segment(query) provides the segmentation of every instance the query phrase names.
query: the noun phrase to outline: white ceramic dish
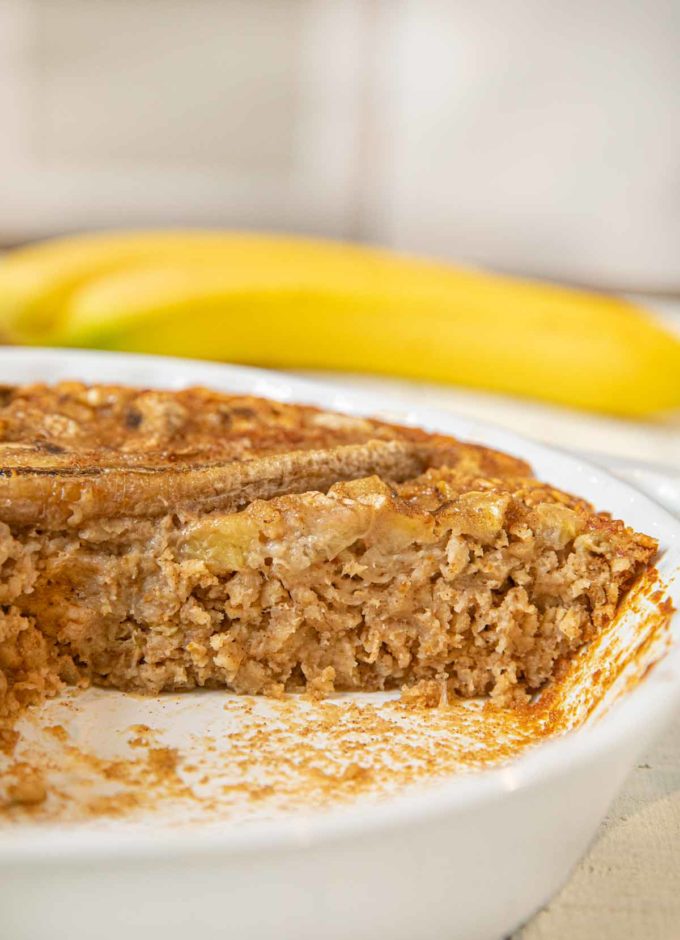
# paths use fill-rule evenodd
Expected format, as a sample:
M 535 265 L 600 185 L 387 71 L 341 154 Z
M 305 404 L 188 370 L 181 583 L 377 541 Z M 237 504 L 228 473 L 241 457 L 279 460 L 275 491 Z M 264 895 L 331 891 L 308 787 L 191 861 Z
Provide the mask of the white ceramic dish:
M 680 702 L 680 627 L 675 617 L 672 649 L 650 675 L 594 724 L 544 744 L 505 767 L 453 778 L 427 790 L 407 792 L 380 803 L 213 829 L 171 828 L 152 824 L 143 828 L 80 826 L 17 827 L 0 832 L 0 935 L 8 940 L 70 940 L 161 937 L 176 940 L 194 931 L 204 940 L 227 936 L 252 940 L 288 937 L 304 940 L 354 938 L 495 940 L 507 934 L 555 893 L 589 843 L 632 763 L 671 717 Z M 10 349 L 0 351 L 3 383 L 71 378 L 173 388 L 193 384 L 312 403 L 352 413 L 381 414 L 523 455 L 541 478 L 584 496 L 659 540 L 664 550 L 658 568 L 677 607 L 680 602 L 680 524 L 671 514 L 639 491 L 590 464 L 492 427 L 393 400 L 377 400 L 273 373 L 198 362 L 86 352 Z

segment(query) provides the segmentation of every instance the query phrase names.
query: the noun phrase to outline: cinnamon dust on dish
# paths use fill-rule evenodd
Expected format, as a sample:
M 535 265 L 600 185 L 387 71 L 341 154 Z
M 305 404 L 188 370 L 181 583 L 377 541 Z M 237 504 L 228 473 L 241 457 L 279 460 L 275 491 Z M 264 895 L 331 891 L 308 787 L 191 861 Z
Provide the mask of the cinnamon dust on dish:
M 139 735 L 129 737 L 131 754 L 124 759 L 107 760 L 67 742 L 59 756 L 63 772 L 92 778 L 92 793 L 73 797 L 66 788 L 50 787 L 49 799 L 20 798 L 10 792 L 11 805 L 5 807 L 6 819 L 75 820 L 123 816 L 156 810 L 161 802 L 190 801 L 201 805 L 202 815 L 218 814 L 221 818 L 244 803 L 259 804 L 269 800 L 277 810 L 307 809 L 348 802 L 360 795 L 385 796 L 412 784 L 508 760 L 541 737 L 541 721 L 529 710 L 508 711 L 488 703 L 480 709 L 457 704 L 434 708 L 416 703 L 388 702 L 380 706 L 343 701 L 301 702 L 296 696 L 271 703 L 272 716 L 258 715 L 248 699 L 230 698 L 224 706 L 241 724 L 217 740 L 197 741 L 189 754 L 141 743 Z M 9 770 L 27 780 L 30 771 L 37 773 L 45 759 L 36 754 L 36 766 L 16 763 Z M 114 783 L 117 791 L 102 796 L 100 789 Z M 214 788 L 215 779 L 226 768 L 225 782 Z M 462 745 L 463 736 L 470 735 L 470 744 Z

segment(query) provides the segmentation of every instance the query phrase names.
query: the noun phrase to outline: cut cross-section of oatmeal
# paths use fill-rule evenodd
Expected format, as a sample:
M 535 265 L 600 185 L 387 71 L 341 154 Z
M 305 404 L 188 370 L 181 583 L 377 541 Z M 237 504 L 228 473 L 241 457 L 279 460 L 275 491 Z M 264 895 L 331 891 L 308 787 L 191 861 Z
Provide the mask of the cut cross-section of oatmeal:
M 491 694 L 501 701 L 524 699 L 548 681 L 556 666 L 611 620 L 625 591 L 655 555 L 656 543 L 579 500 L 534 480 L 523 461 L 441 436 L 309 408 L 196 390 L 167 393 L 69 384 L 6 391 L 0 414 L 2 469 L 0 480 L 0 704 L 6 716 L 66 682 L 82 681 L 149 693 L 209 686 L 249 693 L 388 689 L 434 680 L 451 693 L 467 696 Z

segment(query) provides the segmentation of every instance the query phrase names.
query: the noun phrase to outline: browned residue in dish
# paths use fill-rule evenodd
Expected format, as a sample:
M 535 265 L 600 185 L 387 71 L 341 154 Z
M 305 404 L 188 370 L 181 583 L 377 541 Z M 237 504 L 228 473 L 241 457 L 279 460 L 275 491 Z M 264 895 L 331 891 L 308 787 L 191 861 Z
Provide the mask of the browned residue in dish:
M 629 692 L 641 682 L 668 650 L 670 643 L 670 621 L 676 610 L 666 593 L 667 587 L 660 579 L 657 570 L 652 568 L 644 572 L 629 592 L 620 611 L 592 642 L 567 662 L 560 664 L 555 679 L 547 688 L 541 697 L 551 714 L 550 722 L 557 732 L 574 729 L 593 717 L 598 717 L 611 707 L 623 694 Z
M 158 801 L 169 798 L 190 798 L 192 794 L 178 774 L 180 756 L 175 749 L 163 747 L 148 747 L 143 756 L 126 759 L 106 759 L 73 745 L 65 729 L 59 725 L 46 730 L 64 745 L 56 758 L 36 757 L 34 764 L 15 760 L 6 772 L 7 785 L 4 805 L 0 804 L 0 813 L 4 813 L 8 819 L 25 817 L 28 812 L 33 818 L 48 819 L 60 818 L 65 808 L 82 802 L 77 814 L 79 818 L 106 816 L 121 816 L 135 810 L 152 808 Z M 116 791 L 109 794 L 95 793 L 76 800 L 65 786 L 51 784 L 48 791 L 44 780 L 55 770 L 60 771 L 68 770 L 90 778 L 90 787 L 99 789 L 102 782 L 116 784 Z
M 76 797 L 65 787 L 50 787 L 50 799 L 43 803 L 13 800 L 5 810 L 7 818 L 45 820 L 132 816 L 171 801 L 200 801 L 201 815 L 224 818 L 244 804 L 270 803 L 277 809 L 293 810 L 346 802 L 362 795 L 385 796 L 409 785 L 508 761 L 544 735 L 543 711 L 530 705 L 510 710 L 487 703 L 481 706 L 457 701 L 440 707 L 394 701 L 378 705 L 341 701 L 303 702 L 296 696 L 270 703 L 271 716 L 259 715 L 249 698 L 230 698 L 224 707 L 240 725 L 213 741 L 198 741 L 187 760 L 174 749 L 140 745 L 138 735 L 130 738 L 130 746 L 144 751 L 110 761 L 66 743 L 59 760 L 73 775 L 91 778 L 91 793 L 79 791 Z M 114 784 L 116 792 L 102 796 L 100 790 Z

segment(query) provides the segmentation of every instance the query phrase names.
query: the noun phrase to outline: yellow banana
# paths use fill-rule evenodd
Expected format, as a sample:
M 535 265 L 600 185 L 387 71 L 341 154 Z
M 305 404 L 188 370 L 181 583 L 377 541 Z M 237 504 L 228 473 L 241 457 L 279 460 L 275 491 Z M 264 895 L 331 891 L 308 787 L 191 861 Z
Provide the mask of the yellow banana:
M 369 249 L 328 242 L 216 232 L 168 232 L 80 237 L 17 251 L 0 264 L 0 322 L 19 339 L 69 345 L 161 353 L 289 367 L 310 367 L 374 372 L 462 384 L 623 415 L 642 415 L 680 405 L 680 342 L 641 309 L 616 298 L 430 263 Z
M 316 252 L 331 255 L 337 252 L 336 246 L 328 242 L 212 230 L 152 230 L 146 231 L 89 233 L 40 242 L 14 251 L 4 257 L 0 266 L 0 324 L 5 330 L 25 338 L 39 338 L 54 325 L 67 305 L 70 297 L 81 285 L 98 276 L 118 270 L 150 263 L 204 263 L 213 259 L 216 263 L 240 266 L 256 263 L 262 265 L 269 259 L 294 262 L 303 250 L 313 258 Z M 345 245 L 346 253 L 361 251 Z

